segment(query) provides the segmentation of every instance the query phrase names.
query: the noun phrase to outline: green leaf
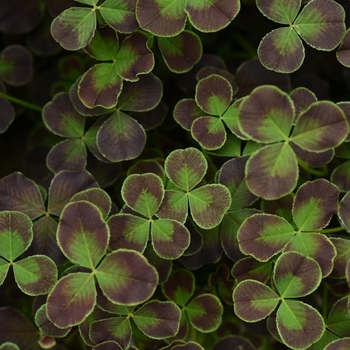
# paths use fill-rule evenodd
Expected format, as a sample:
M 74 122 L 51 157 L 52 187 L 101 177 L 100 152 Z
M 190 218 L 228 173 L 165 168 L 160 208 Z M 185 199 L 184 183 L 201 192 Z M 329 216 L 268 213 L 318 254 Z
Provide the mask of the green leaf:
M 131 33 L 138 28 L 138 24 L 136 20 L 135 13 L 135 0 L 105 0 L 99 7 L 99 12 L 108 25 L 118 32 L 125 33 Z
M 186 220 L 188 213 L 188 199 L 186 193 L 181 191 L 173 190 L 165 190 L 164 198 L 159 209 L 156 214 L 159 217 L 163 219 L 171 219 L 176 220 L 184 224 Z
M 0 181 L 0 211 L 5 210 L 14 210 L 19 211 L 29 216 L 29 218 L 34 219 L 44 214 L 45 210 L 44 202 L 38 186 L 35 182 L 29 179 L 19 172 L 16 172 L 4 177 Z
M 295 121 L 303 111 L 304 111 L 313 103 L 317 101 L 317 97 L 316 96 L 313 92 L 308 89 L 304 87 L 300 87 L 293 89 L 293 90 L 290 94 L 290 96 L 293 101 L 295 108 L 296 111 L 295 116 Z
M 61 92 L 56 94 L 53 99 L 44 106 L 42 114 L 43 121 L 46 127 L 53 133 L 60 136 L 70 138 L 82 137 L 84 135 L 85 121 L 85 117 L 80 114 L 75 110 L 71 101 L 69 97 L 68 93 Z
M 200 145 L 200 146 L 206 150 L 216 150 L 221 148 L 225 144 L 227 137 L 225 128 L 223 122 L 218 118 L 209 116 L 205 116 L 196 119 L 192 124 L 191 133 L 193 139 L 197 141 Z
M 195 277 L 191 271 L 184 269 L 177 269 L 172 271 L 169 277 L 166 282 L 162 286 L 162 291 L 166 298 L 172 301 L 181 306 L 185 306 L 193 294 L 195 289 Z
M 255 214 L 245 220 L 239 229 L 237 234 L 240 250 L 247 255 L 251 255 L 256 259 L 260 261 L 267 261 L 274 255 L 281 251 L 288 242 L 295 234 L 294 228 L 283 218 L 275 215 L 267 214 Z
M 345 33 L 345 34 L 338 49 L 337 48 L 336 56 L 339 62 L 344 66 L 348 68 L 350 67 L 349 51 L 350 45 L 349 38 L 350 40 L 350 27 Z
M 119 51 L 115 57 L 115 71 L 119 76 L 125 80 L 134 82 L 139 80 L 139 75 L 150 73 L 154 67 L 155 62 L 153 53 L 148 46 L 149 37 L 144 33 L 140 31 L 135 31 L 121 42 Z
M 302 42 L 300 38 L 292 28 L 286 27 L 278 28 L 273 30 L 263 37 L 258 47 L 258 56 L 261 63 L 266 69 L 272 70 L 278 73 L 293 73 L 301 67 L 305 57 L 305 50 Z
M 297 183 L 298 173 L 298 168 L 296 158 L 291 146 L 287 143 L 278 143 L 276 144 L 268 145 L 260 149 L 250 156 L 246 166 L 246 182 L 249 190 L 254 194 L 268 200 L 276 199 L 280 198 L 293 191 Z
M 139 123 L 134 119 L 120 111 L 117 111 L 106 120 L 97 133 L 97 145 L 99 150 L 103 156 L 112 162 L 119 162 L 136 158 L 141 154 L 146 142 L 146 135 L 145 131 Z
M 10 266 L 9 262 L 1 258 L 0 259 L 0 285 L 2 285 L 6 277 Z
M 166 219 L 159 219 L 153 221 L 151 225 L 152 244 L 157 255 L 164 259 L 178 259 L 184 252 L 188 247 L 190 243 L 190 234 L 187 228 L 182 224 L 174 220 Z
M 180 323 L 181 311 L 177 305 L 170 301 L 164 301 L 152 300 L 143 305 L 133 313 L 133 319 L 137 326 L 144 334 L 153 339 L 162 339 L 174 336 L 176 335 L 179 329 Z
M 338 212 L 338 203 L 339 191 L 337 187 L 324 179 L 318 179 L 313 181 L 307 182 L 300 186 L 295 196 L 293 206 L 293 220 L 301 231 L 308 231 L 319 230 L 327 226 L 333 215 Z
M 234 311 L 237 316 L 246 322 L 256 322 L 262 320 L 272 313 L 276 307 L 280 299 L 278 295 L 269 287 L 262 283 L 255 280 L 248 279 L 238 283 L 233 292 Z
M 337 254 L 334 260 L 334 267 L 330 276 L 334 278 L 346 278 L 346 271 L 347 265 L 350 259 L 350 242 L 346 239 L 338 237 L 331 237 L 330 239 L 334 246 L 335 246 Z
M 350 344 L 350 338 L 348 337 L 346 338 L 345 338 L 334 340 L 327 345 L 324 349 L 325 350 L 346 350 L 349 348 Z
M 309 305 L 300 301 L 288 300 L 283 300 L 277 311 L 277 315 L 276 319 L 278 332 L 283 342 L 288 346 L 294 349 L 306 349 L 321 338 L 325 330 L 324 320 L 317 310 Z
M 200 228 L 209 229 L 215 227 L 220 224 L 226 211 L 230 208 L 231 202 L 231 196 L 229 190 L 224 185 L 218 184 L 209 184 L 193 190 L 188 194 L 190 210 L 194 221 Z
M 341 192 L 346 192 L 350 191 L 349 180 L 349 175 L 350 163 L 349 161 L 345 161 L 345 162 L 336 167 L 332 172 L 330 178 L 331 182 L 335 184 Z
M 317 152 L 324 151 L 338 146 L 347 138 L 349 131 L 349 126 L 343 111 L 335 103 L 328 101 L 321 101 L 311 104 L 309 108 L 300 115 L 296 123 L 291 139 L 293 142 L 305 150 Z
M 109 254 L 100 264 L 96 272 L 96 277 L 103 293 L 108 299 L 115 303 L 123 305 L 136 305 L 142 303 L 150 298 L 153 294 L 156 288 L 158 281 L 158 274 L 155 268 L 138 252 L 124 249 L 119 249 Z
M 92 274 L 86 273 L 78 272 L 76 273 L 72 273 L 61 278 L 47 297 L 47 315 L 50 321 L 59 328 L 67 328 L 79 324 L 93 311 L 96 300 L 96 292 L 94 279 Z
M 91 108 L 99 106 L 106 108 L 111 108 L 116 106 L 123 84 L 122 80 L 116 70 L 116 63 L 99 63 L 90 68 L 87 72 L 85 72 L 78 84 L 78 95 L 80 99 L 86 107 Z
M 128 206 L 137 212 L 150 219 L 157 211 L 164 197 L 164 186 L 160 177 L 152 173 L 147 173 L 143 174 L 132 174 L 127 177 L 122 185 L 121 194 L 124 201 Z
M 61 171 L 56 174 L 50 183 L 48 201 L 48 212 L 59 217 L 64 207 L 69 201 L 74 194 L 83 190 L 94 187 L 98 187 L 97 183 L 91 175 L 90 173 L 84 170 L 79 172 L 69 171 Z
M 340 43 L 345 33 L 345 12 L 342 6 L 333 0 L 315 0 L 306 4 L 294 22 L 293 27 L 304 40 L 311 46 L 319 50 L 330 51 L 336 48 Z
M 86 201 L 77 201 L 66 205 L 62 212 L 57 231 L 57 241 L 62 251 L 68 259 L 75 263 L 88 268 L 95 269 L 102 257 L 106 252 L 109 240 L 109 229 L 103 218 L 99 209 L 91 203 Z
M 201 332 L 206 333 L 212 332 L 216 330 L 220 325 L 222 321 L 223 307 L 218 297 L 212 294 L 201 294 L 193 299 L 185 308 L 186 313 L 188 317 L 190 323 L 193 327 Z
M 215 32 L 220 30 L 228 26 L 238 13 L 240 9 L 240 0 L 218 0 L 214 1 L 206 0 L 188 0 L 186 4 L 185 10 L 188 16 L 190 21 L 195 28 L 203 32 Z
M 35 323 L 39 329 L 41 333 L 45 335 L 46 336 L 57 338 L 61 338 L 66 337 L 71 330 L 71 327 L 61 329 L 56 326 L 48 319 L 47 315 L 47 311 L 46 304 L 44 304 L 36 311 L 35 316 Z
M 112 206 L 112 202 L 110 197 L 107 192 L 99 188 L 91 188 L 80 192 L 73 195 L 70 201 L 71 203 L 84 200 L 82 201 L 87 201 L 93 204 L 100 210 L 103 217 L 103 219 L 107 219 L 108 216 L 110 212 Z
M 197 83 L 196 88 L 196 92 L 195 99 L 199 107 L 204 111 L 212 115 L 221 116 L 225 111 L 228 107 L 232 99 L 233 93 L 232 87 L 229 81 L 223 77 L 216 74 L 212 74 L 206 78 L 202 79 Z
M 52 289 L 56 283 L 58 274 L 56 264 L 48 257 L 44 255 L 34 255 L 23 259 L 13 264 L 14 271 L 14 275 L 16 282 L 18 286 L 25 294 L 34 296 L 39 295 L 48 294 Z
M 90 43 L 85 47 L 84 51 L 89 54 L 93 58 L 97 60 L 108 61 L 113 60 L 117 53 L 119 48 L 119 41 L 116 31 L 106 25 L 105 27 L 98 27 L 96 32 Z
M 26 214 L 20 212 L 14 211 L 2 211 L 0 214 L 0 256 L 12 263 L 12 262 L 28 249 L 33 239 L 33 226 L 32 222 Z
M 119 97 L 118 102 L 118 108 L 125 111 L 140 112 L 150 111 L 156 107 L 160 102 L 162 97 L 163 91 L 163 86 L 161 80 L 156 77 L 152 73 L 145 75 L 141 75 L 139 81 L 135 82 L 124 82 L 123 86 L 123 90 Z
M 87 162 L 87 152 L 85 144 L 82 139 L 69 139 L 61 142 L 55 145 L 50 151 L 47 156 L 46 162 L 48 168 L 52 171 L 56 173 L 62 170 L 81 171 L 85 169 Z
M 326 321 L 326 325 L 329 330 L 340 337 L 350 337 L 350 321 L 348 307 L 348 295 L 340 299 L 334 303 L 329 313 Z
M 241 102 L 239 109 L 239 124 L 241 129 L 245 134 L 249 135 L 252 140 L 263 143 L 268 143 L 285 140 L 288 138 L 292 125 L 294 119 L 295 111 L 293 103 L 289 96 L 275 86 L 264 85 L 257 88 L 246 98 Z
M 149 220 L 142 218 L 129 214 L 117 214 L 110 217 L 108 221 L 108 225 L 110 229 L 110 241 L 109 245 L 111 249 L 115 250 L 121 248 L 132 249 L 137 251 L 143 253 L 146 247 L 148 241 L 150 228 L 150 224 Z
M 177 186 L 183 190 L 188 192 L 196 186 L 203 178 L 206 173 L 208 167 L 206 159 L 200 151 L 191 147 L 183 150 L 178 149 L 170 153 L 166 159 L 164 165 L 165 171 L 170 180 Z
M 112 317 L 105 319 L 100 319 L 91 323 L 90 330 L 90 337 L 93 342 L 99 344 L 106 340 L 110 341 L 114 341 L 121 345 L 123 348 L 127 348 L 130 343 L 132 335 L 132 331 L 130 322 L 128 318 L 124 317 Z
M 51 25 L 51 33 L 53 38 L 66 50 L 78 50 L 83 48 L 89 44 L 94 34 L 96 27 L 96 17 L 94 9 L 81 7 L 70 7 L 58 15 L 53 21 Z
M 322 278 L 322 272 L 318 263 L 313 259 L 296 252 L 290 251 L 292 252 L 285 252 L 277 258 L 274 268 L 273 279 L 274 277 L 274 282 L 278 291 L 283 298 L 299 298 L 309 294 L 316 290 L 320 283 Z
M 290 24 L 293 22 L 297 15 L 301 6 L 301 0 L 275 0 L 271 1 L 261 0 L 257 0 L 256 4 L 261 13 L 271 20 L 278 23 L 283 24 Z
M 236 262 L 232 268 L 231 273 L 234 278 L 239 282 L 244 280 L 251 279 L 267 284 L 266 283 L 270 277 L 272 268 L 272 262 L 260 262 L 251 257 L 244 257 Z
M 295 251 L 312 258 L 317 261 L 321 268 L 323 277 L 327 276 L 332 272 L 334 265 L 334 260 L 337 254 L 336 250 L 333 244 L 330 239 L 323 234 L 310 232 L 302 232 L 302 233 L 295 235 L 286 245 L 283 250 L 284 252 L 291 251 Z
M 183 31 L 186 23 L 186 15 L 184 11 L 186 0 L 138 0 L 136 6 L 136 18 L 141 28 L 152 33 L 156 36 L 173 37 Z
M 0 350 L 20 350 L 20 348 L 14 343 L 10 342 L 6 342 L 2 344 L 1 343 Z
M 183 128 L 188 131 L 192 130 L 191 129 L 192 124 L 197 118 L 201 116 L 205 116 L 205 112 L 201 110 L 194 99 L 183 99 L 179 101 L 178 101 L 174 108 L 173 115 L 174 118 L 177 123 Z
M 195 33 L 190 31 L 185 30 L 178 35 L 173 37 L 158 37 L 158 43 L 159 49 L 166 64 L 170 70 L 175 73 L 183 73 L 187 72 L 192 69 L 195 64 L 199 61 L 202 55 L 202 44 L 200 39 Z

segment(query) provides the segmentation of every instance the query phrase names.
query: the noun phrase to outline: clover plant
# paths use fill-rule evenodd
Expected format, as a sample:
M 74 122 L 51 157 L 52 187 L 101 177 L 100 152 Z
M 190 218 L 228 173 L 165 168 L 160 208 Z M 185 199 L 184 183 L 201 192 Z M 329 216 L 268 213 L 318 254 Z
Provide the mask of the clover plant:
M 338 350 L 350 348 L 350 24 L 350 2 L 344 0 L 19 0 L 0 0 L 0 272 L 0 350 L 202 350 L 253 349 Z

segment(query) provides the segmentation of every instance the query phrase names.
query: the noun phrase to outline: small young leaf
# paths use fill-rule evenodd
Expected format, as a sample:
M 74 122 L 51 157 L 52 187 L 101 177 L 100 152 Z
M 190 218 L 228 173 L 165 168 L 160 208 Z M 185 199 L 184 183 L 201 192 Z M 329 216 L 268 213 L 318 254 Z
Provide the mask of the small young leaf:
M 209 0 L 188 0 L 186 4 L 185 10 L 188 16 L 190 21 L 195 28 L 203 32 L 215 32 L 220 30 L 224 28 L 229 25 L 231 21 L 235 18 L 238 13 L 240 9 L 240 0 L 217 0 L 213 2 Z
M 278 291 L 283 298 L 298 298 L 309 294 L 316 290 L 322 279 L 322 272 L 318 263 L 313 259 L 296 252 L 290 251 L 292 252 L 286 252 L 279 256 L 275 264 L 273 278 L 274 278 L 274 282 Z
M 57 268 L 55 263 L 48 257 L 44 255 L 33 255 L 35 256 L 30 256 L 14 263 L 13 267 L 14 269 L 14 275 L 16 282 L 18 286 L 25 294 L 30 295 L 41 295 L 49 293 L 54 286 L 57 280 Z
M 181 312 L 177 305 L 170 301 L 164 301 L 152 300 L 141 306 L 133 315 L 133 319 L 137 326 L 144 334 L 153 339 L 162 339 L 175 336 L 179 329 Z
M 78 201 L 67 204 L 63 209 L 57 231 L 57 241 L 62 251 L 72 262 L 88 268 L 94 269 L 97 265 L 106 251 L 109 239 L 109 229 L 107 225 L 104 221 L 101 213 L 96 206 L 86 201 Z
M 209 229 L 215 227 L 222 221 L 224 215 L 231 205 L 231 196 L 229 190 L 224 185 L 218 184 L 209 184 L 193 190 L 188 194 L 190 210 L 194 221 L 200 228 Z
M 309 305 L 300 301 L 290 300 L 283 300 L 283 301 L 277 311 L 277 315 L 276 319 L 278 331 L 284 343 L 288 346 L 294 349 L 305 349 L 320 339 L 325 330 L 324 320 L 317 310 Z
M 164 168 L 165 166 L 165 171 L 170 180 L 177 186 L 185 191 L 189 191 L 195 187 L 203 178 L 206 173 L 208 165 L 206 160 L 202 153 L 198 150 L 194 148 L 188 148 L 183 150 L 179 149 L 174 151 L 169 154 L 165 161 Z
M 94 34 L 96 27 L 96 17 L 94 9 L 82 7 L 70 7 L 64 11 L 57 17 L 53 21 L 51 25 L 51 32 L 52 36 L 61 46 L 67 50 L 78 50 L 88 45 Z
M 301 113 L 302 112 L 308 108 L 311 104 L 317 101 L 317 97 L 316 96 L 313 92 L 308 89 L 304 87 L 299 87 L 295 89 L 290 93 L 290 96 L 294 103 L 296 113 L 295 114 L 295 118 L 294 123 Z
M 123 249 L 119 249 L 109 254 L 102 262 L 99 266 L 96 272 L 96 277 L 99 283 L 101 289 L 106 297 L 113 302 L 123 305 L 137 305 L 149 299 L 153 294 L 156 288 L 158 281 L 158 275 L 156 270 L 139 252 Z
M 284 27 L 275 29 L 267 34 L 261 41 L 258 47 L 258 56 L 261 63 L 265 68 L 272 70 L 278 73 L 293 73 L 301 67 L 305 57 L 305 50 L 301 39 L 293 29 L 288 27 Z
M 244 222 L 240 227 L 237 234 L 240 248 L 243 253 L 247 255 L 251 255 L 256 259 L 260 261 L 267 261 L 274 255 L 281 251 L 288 242 L 295 234 L 294 228 L 284 219 L 278 216 L 269 214 L 255 214 L 245 220 Z
M 195 64 L 199 61 L 202 55 L 202 44 L 200 39 L 195 33 L 190 31 L 185 30 L 178 35 L 174 37 L 158 37 L 158 45 L 163 58 L 168 67 L 172 72 L 179 73 L 184 73 L 192 69 Z
M 245 99 L 241 102 L 239 110 L 239 123 L 241 130 L 255 141 L 263 143 L 267 143 L 285 140 L 288 138 L 294 118 L 295 112 L 293 103 L 290 97 L 284 92 L 273 86 L 265 85 L 257 88 Z
M 336 48 L 340 43 L 345 33 L 345 12 L 342 6 L 333 0 L 315 0 L 306 4 L 294 22 L 293 27 L 302 38 L 311 46 L 319 50 L 330 51 Z
M 162 286 L 162 291 L 165 296 L 170 300 L 181 306 L 184 307 L 193 294 L 195 289 L 195 277 L 191 271 L 184 269 L 178 269 L 172 271 L 168 279 Z
M 96 289 L 93 274 L 78 272 L 67 275 L 60 279 L 48 296 L 47 301 L 47 315 L 50 321 L 59 328 L 67 328 L 81 323 L 93 310 L 96 300 Z
M 137 212 L 143 215 L 147 218 L 151 219 L 158 209 L 163 199 L 164 195 L 164 186 L 161 178 L 156 175 L 152 173 L 147 173 L 143 174 L 133 174 L 128 176 L 122 185 L 121 194 L 124 201 L 128 206 Z
M 1 256 L 10 262 L 12 262 L 28 249 L 33 239 L 33 235 L 32 222 L 26 214 L 20 212 L 14 211 L 2 211 L 0 214 L 0 256 Z
M 222 321 L 223 307 L 221 303 L 219 298 L 212 294 L 200 294 L 187 305 L 186 304 L 185 310 L 188 316 L 189 321 L 193 327 L 203 333 L 212 332 L 217 329 L 220 325 Z
M 141 28 L 150 32 L 156 36 L 172 37 L 183 31 L 186 21 L 186 16 L 184 9 L 186 1 L 184 0 L 138 0 L 136 6 L 136 18 Z
M 184 252 L 188 247 L 190 243 L 190 234 L 187 228 L 182 224 L 174 220 L 166 219 L 160 219 L 152 222 L 151 228 L 152 242 L 155 251 L 161 258 L 166 259 L 178 259 Z
M 269 287 L 262 283 L 255 280 L 248 279 L 241 282 L 237 285 L 233 292 L 234 311 L 237 316 L 246 322 L 256 322 L 262 320 L 272 313 L 276 307 L 280 299 L 276 293 Z

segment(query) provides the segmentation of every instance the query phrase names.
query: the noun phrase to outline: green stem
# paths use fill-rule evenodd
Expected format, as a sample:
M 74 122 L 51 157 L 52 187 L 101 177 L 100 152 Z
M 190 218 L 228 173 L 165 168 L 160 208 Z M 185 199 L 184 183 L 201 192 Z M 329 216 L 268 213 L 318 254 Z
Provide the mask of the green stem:
M 322 233 L 323 233 L 323 234 L 339 232 L 346 230 L 343 227 L 339 226 L 339 227 L 324 229 L 320 230 L 306 231 L 302 231 L 305 232 Z
M 310 167 L 298 157 L 296 157 L 299 165 L 306 170 L 311 174 L 321 177 L 325 176 L 328 172 L 328 167 L 325 165 L 318 170 Z
M 0 92 L 0 97 L 2 97 L 7 100 L 14 103 L 18 104 L 36 111 L 42 112 L 42 107 L 38 106 L 39 105 L 32 104 L 22 100 L 16 98 L 12 96 L 5 94 L 7 93 Z

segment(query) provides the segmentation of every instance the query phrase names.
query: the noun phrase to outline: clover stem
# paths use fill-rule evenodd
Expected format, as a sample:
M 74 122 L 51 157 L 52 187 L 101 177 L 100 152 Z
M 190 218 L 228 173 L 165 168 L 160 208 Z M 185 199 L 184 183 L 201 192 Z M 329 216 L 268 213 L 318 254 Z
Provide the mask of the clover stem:
M 16 98 L 12 96 L 5 94 L 7 93 L 0 92 L 0 97 L 2 97 L 7 100 L 14 103 L 18 104 L 36 111 L 42 112 L 42 107 L 38 106 L 39 105 L 32 104 L 22 100 Z
M 321 177 L 327 174 L 328 172 L 328 167 L 325 165 L 320 168 L 320 170 L 315 169 L 310 167 L 298 157 L 296 157 L 299 165 L 306 170 L 311 174 L 316 175 Z
M 319 231 L 317 232 L 326 233 L 332 233 L 344 231 L 344 228 L 341 226 L 333 228 L 325 229 Z

